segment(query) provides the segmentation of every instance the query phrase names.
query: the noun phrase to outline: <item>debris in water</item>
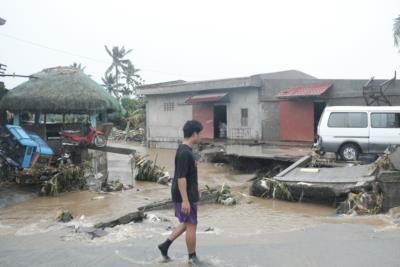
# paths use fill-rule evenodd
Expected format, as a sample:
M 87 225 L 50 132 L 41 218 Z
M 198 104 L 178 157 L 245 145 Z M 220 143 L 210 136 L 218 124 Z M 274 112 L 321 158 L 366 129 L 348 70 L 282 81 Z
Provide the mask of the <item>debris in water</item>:
M 69 211 L 63 211 L 59 212 L 59 213 L 56 218 L 57 222 L 60 222 L 65 223 L 70 221 L 73 220 L 74 217 L 72 215 Z
M 236 200 L 233 195 L 231 191 L 231 188 L 227 185 L 223 184 L 221 187 L 221 188 L 216 194 L 216 202 L 221 204 L 228 205 L 234 205 L 236 204 Z
M 135 180 L 139 181 L 143 181 L 158 182 L 160 178 L 160 177 L 164 177 L 169 176 L 167 172 L 164 171 L 164 168 L 159 167 L 156 163 L 157 161 L 157 155 L 154 161 L 146 159 L 147 156 L 142 157 L 139 155 L 134 155 L 131 160 L 131 164 L 137 168 L 137 171 L 135 176 Z
M 81 164 L 77 165 L 70 163 L 64 164 L 60 164 L 57 169 L 49 180 L 43 182 L 41 186 L 40 195 L 49 196 L 56 196 L 60 193 L 64 192 L 80 190 L 87 190 L 88 186 L 87 181 L 92 169 L 89 162 L 84 162 Z
M 106 192 L 122 191 L 124 189 L 124 185 L 118 180 L 113 180 L 109 182 L 107 182 L 102 186 L 102 190 L 104 190 Z
M 143 211 L 137 211 L 135 212 L 129 213 L 117 219 L 107 222 L 103 223 L 99 223 L 94 226 L 94 228 L 101 228 L 99 229 L 110 228 L 115 227 L 115 226 L 123 224 L 127 224 L 131 222 L 137 223 L 138 222 L 142 222 L 145 217 L 146 219 L 146 216 Z
M 360 215 L 371 214 L 375 214 L 380 213 L 382 209 L 383 197 L 378 188 L 376 184 L 373 190 L 368 192 L 363 192 L 355 193 L 351 192 L 349 193 L 346 201 L 340 203 L 336 211 L 337 214 L 349 214 L 347 215 L 353 214 Z
M 169 185 L 172 180 L 172 179 L 169 174 L 170 173 L 166 172 L 163 174 L 165 175 L 159 178 L 158 179 L 157 183 L 160 184 L 165 185 Z
M 260 178 L 253 181 L 253 183 L 250 188 L 250 194 L 254 196 L 267 198 L 278 199 L 282 200 L 293 201 L 293 198 L 291 193 L 285 184 L 276 180 L 273 178 L 263 177 L 265 178 Z

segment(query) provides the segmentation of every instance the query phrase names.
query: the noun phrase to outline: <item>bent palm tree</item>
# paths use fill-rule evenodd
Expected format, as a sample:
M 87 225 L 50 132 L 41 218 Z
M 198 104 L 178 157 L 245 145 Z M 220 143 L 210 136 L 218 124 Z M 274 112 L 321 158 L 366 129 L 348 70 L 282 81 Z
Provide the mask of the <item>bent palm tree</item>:
M 393 31 L 394 43 L 396 47 L 400 47 L 400 14 L 398 17 L 394 19 Z

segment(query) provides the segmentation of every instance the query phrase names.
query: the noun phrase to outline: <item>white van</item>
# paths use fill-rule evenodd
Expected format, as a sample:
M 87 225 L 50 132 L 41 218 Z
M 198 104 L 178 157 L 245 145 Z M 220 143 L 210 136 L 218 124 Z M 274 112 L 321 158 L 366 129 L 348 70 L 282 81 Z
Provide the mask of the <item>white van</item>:
M 372 153 L 377 154 L 381 153 L 390 145 L 400 145 L 400 106 L 330 106 L 325 108 L 318 125 L 318 140 L 316 145 L 323 152 L 334 152 L 339 154 L 342 159 L 347 160 L 356 160 L 360 153 Z

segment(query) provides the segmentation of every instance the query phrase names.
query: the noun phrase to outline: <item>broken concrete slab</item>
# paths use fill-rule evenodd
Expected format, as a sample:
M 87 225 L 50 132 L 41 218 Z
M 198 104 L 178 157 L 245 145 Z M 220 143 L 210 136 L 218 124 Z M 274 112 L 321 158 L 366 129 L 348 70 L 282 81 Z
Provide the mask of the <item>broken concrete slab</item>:
M 97 228 L 102 229 L 115 227 L 115 226 L 123 224 L 127 224 L 131 222 L 137 223 L 138 222 L 142 222 L 146 215 L 145 215 L 143 211 L 137 211 L 135 212 L 129 213 L 117 219 L 109 221 L 109 222 L 102 223 L 102 222 L 95 225 L 94 224 L 94 228 Z

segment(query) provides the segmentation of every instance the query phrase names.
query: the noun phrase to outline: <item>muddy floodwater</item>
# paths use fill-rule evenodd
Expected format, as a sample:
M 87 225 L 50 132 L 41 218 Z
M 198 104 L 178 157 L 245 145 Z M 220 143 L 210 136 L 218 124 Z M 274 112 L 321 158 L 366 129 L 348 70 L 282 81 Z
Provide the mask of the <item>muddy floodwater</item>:
M 212 204 L 200 206 L 199 213 L 198 240 L 198 254 L 204 263 L 202 266 L 400 266 L 400 228 L 395 220 L 386 215 L 354 217 L 350 216 L 336 216 L 334 208 L 322 205 L 286 202 L 254 198 L 248 195 L 249 179 L 252 175 L 237 172 L 226 165 L 222 166 L 209 163 L 199 163 L 200 186 L 229 184 L 240 197 L 239 205 L 230 207 Z M 66 193 L 56 197 L 37 197 L 33 189 L 4 185 L 0 187 L 0 266 L 187 266 L 184 239 L 182 238 L 173 244 L 170 251 L 173 261 L 168 263 L 161 263 L 156 245 L 167 237 L 176 222 L 171 210 L 148 212 L 148 217 L 144 222 L 118 226 L 107 230 L 107 235 L 93 239 L 90 235 L 75 230 L 81 227 L 89 227 L 98 222 L 112 219 L 136 210 L 139 206 L 169 197 L 169 187 L 153 183 L 133 182 L 128 155 L 108 154 L 110 179 L 118 179 L 124 183 L 134 185 L 133 189 L 120 192 L 107 193 L 85 192 L 76 192 Z M 157 158 L 157 165 L 164 166 L 172 176 L 174 150 L 154 149 L 147 149 L 141 146 L 133 146 L 141 155 L 148 154 L 150 158 Z M 75 218 L 71 222 L 63 224 L 54 222 L 57 212 L 64 209 L 71 211 Z

